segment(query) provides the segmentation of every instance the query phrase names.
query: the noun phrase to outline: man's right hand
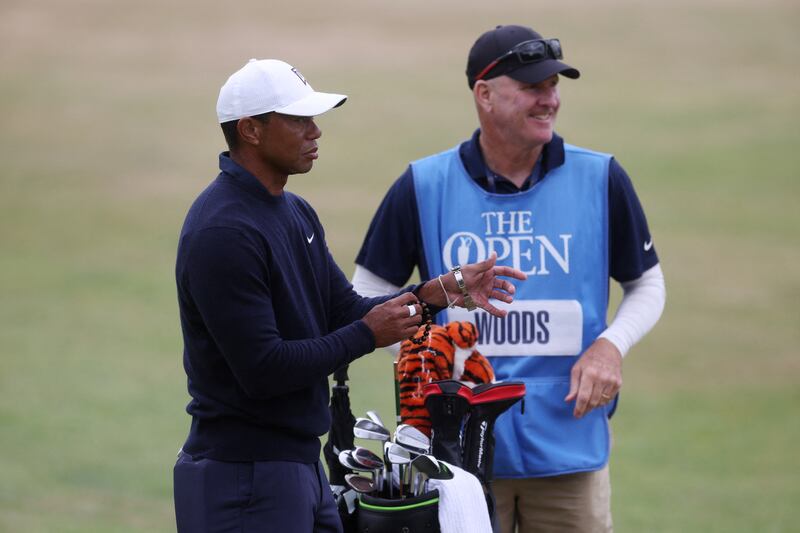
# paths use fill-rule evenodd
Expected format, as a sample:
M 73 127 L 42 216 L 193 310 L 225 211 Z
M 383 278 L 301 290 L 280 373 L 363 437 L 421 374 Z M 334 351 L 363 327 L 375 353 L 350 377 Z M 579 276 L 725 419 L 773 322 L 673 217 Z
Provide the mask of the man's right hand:
M 422 309 L 415 295 L 408 292 L 385 302 L 372 308 L 362 319 L 374 334 L 376 348 L 388 346 L 412 336 L 418 331 L 422 318 Z M 409 305 L 413 305 L 415 309 L 414 316 L 410 316 Z

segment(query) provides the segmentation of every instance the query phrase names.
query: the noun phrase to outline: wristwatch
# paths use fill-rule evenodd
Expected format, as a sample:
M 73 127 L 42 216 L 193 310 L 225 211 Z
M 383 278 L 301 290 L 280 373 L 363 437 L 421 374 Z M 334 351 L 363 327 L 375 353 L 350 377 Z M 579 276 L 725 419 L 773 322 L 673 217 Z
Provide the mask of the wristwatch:
M 462 294 L 464 306 L 468 311 L 474 311 L 477 307 L 472 298 L 469 294 L 466 287 L 465 281 L 462 274 L 460 265 L 456 265 L 450 270 L 453 272 L 456 283 Z

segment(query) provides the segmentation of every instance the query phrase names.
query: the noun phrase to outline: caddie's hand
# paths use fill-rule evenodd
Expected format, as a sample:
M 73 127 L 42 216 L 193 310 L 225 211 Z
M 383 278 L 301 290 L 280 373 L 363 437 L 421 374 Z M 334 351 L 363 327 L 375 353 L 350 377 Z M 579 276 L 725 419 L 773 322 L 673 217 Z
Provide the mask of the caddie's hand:
M 421 323 L 422 308 L 414 294 L 407 292 L 372 308 L 362 319 L 373 332 L 375 339 L 376 348 L 388 346 L 409 337 L 416 333 Z
M 504 310 L 500 310 L 488 301 L 492 298 L 507 303 L 512 303 L 515 287 L 510 281 L 498 278 L 500 276 L 523 280 L 527 279 L 527 275 L 521 271 L 508 266 L 496 266 L 497 253 L 493 252 L 486 260 L 476 263 L 462 266 L 461 269 L 467 290 L 476 305 L 495 316 L 503 317 L 508 313 Z M 454 291 L 449 291 L 456 296 L 456 305 L 464 307 L 464 298 L 454 279 L 452 274 L 448 274 L 448 279 L 454 286 Z
M 599 338 L 589 346 L 573 367 L 571 371 L 570 391 L 565 398 L 566 402 L 575 401 L 574 416 L 579 419 L 594 408 L 611 402 L 622 386 L 622 356 L 616 346 L 604 338 Z

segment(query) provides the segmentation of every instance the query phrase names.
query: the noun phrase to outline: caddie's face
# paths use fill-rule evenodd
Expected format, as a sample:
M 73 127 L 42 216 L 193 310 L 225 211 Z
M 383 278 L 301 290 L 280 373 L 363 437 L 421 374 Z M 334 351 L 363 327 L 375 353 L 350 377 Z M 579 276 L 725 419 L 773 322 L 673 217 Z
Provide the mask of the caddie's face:
M 317 140 L 321 135 L 321 131 L 314 122 L 314 118 L 279 114 L 274 113 L 267 122 L 262 123 L 264 141 L 260 145 L 260 150 L 264 163 L 283 175 L 300 174 L 309 172 L 318 156 L 318 149 Z
M 492 89 L 491 110 L 490 115 L 497 130 L 506 132 L 506 138 L 515 139 L 527 146 L 542 146 L 552 139 L 555 122 L 560 105 L 560 98 L 558 88 L 559 76 L 555 75 L 545 80 L 534 84 L 517 81 L 507 76 L 502 76 L 489 80 Z

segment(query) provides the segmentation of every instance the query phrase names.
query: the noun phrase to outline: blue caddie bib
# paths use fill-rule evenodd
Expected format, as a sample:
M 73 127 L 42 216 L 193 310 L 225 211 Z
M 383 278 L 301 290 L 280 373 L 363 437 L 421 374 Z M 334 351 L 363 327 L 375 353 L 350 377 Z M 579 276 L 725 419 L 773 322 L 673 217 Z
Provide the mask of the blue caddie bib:
M 527 478 L 596 470 L 606 465 L 609 453 L 608 406 L 593 410 L 579 420 L 573 417 L 574 402 L 566 403 L 571 368 L 583 352 L 605 328 L 608 297 L 608 169 L 611 156 L 565 144 L 565 164 L 551 171 L 531 189 L 517 194 L 493 194 L 482 189 L 469 177 L 456 148 L 412 163 L 415 192 L 428 271 L 433 276 L 444 273 L 456 265 L 478 262 L 496 251 L 499 263 L 525 271 L 529 279 L 517 282 L 514 303 L 492 302 L 509 313 L 503 320 L 492 316 L 480 309 L 471 312 L 458 308 L 438 314 L 440 323 L 465 319 L 476 324 L 480 333 L 477 349 L 491 361 L 498 380 L 522 380 L 526 386 L 525 415 L 518 404 L 498 418 L 495 429 L 496 445 L 493 471 L 498 478 Z

